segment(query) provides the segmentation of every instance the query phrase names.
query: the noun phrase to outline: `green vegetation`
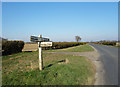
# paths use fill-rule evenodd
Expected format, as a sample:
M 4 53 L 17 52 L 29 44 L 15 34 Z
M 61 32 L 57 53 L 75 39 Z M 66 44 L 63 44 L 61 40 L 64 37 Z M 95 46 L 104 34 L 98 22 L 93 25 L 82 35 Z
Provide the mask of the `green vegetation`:
M 102 41 L 94 42 L 92 43 L 98 44 L 111 46 L 115 46 L 117 42 L 118 41 L 108 41 L 104 40 Z
M 43 47 L 44 50 L 53 49 L 61 49 L 75 46 L 82 45 L 86 44 L 86 42 L 53 42 L 53 43 L 52 47 Z
M 120 46 L 112 46 L 110 47 L 115 47 L 120 48 Z
M 24 42 L 22 41 L 3 41 L 2 44 L 2 50 L 5 50 L 1 53 L 4 55 L 9 55 L 15 53 L 22 52 L 22 50 L 24 46 Z
M 91 46 L 87 45 L 78 45 L 80 46 L 71 47 L 63 49 L 50 50 L 46 50 L 46 51 L 59 52 L 83 52 L 90 51 L 94 51 L 94 50 Z
M 120 46 L 115 46 L 118 47 L 120 48 Z
M 2 67 L 2 84 L 5 85 L 92 85 L 94 82 L 95 68 L 94 66 L 89 60 L 82 56 L 77 56 L 61 54 L 43 53 L 43 58 L 44 70 L 40 72 L 38 68 L 38 51 L 34 52 L 25 52 L 14 54 L 7 56 L 3 56 Z M 84 45 L 82 49 L 85 51 L 86 50 L 90 47 L 88 45 Z M 72 51 L 76 49 L 75 48 L 71 49 L 68 50 Z M 75 47 L 79 49 L 79 46 Z
M 114 47 L 118 47 L 119 49 L 120 45 L 120 42 L 118 41 L 108 41 L 104 40 L 104 41 L 92 42 L 93 43 L 102 45 Z

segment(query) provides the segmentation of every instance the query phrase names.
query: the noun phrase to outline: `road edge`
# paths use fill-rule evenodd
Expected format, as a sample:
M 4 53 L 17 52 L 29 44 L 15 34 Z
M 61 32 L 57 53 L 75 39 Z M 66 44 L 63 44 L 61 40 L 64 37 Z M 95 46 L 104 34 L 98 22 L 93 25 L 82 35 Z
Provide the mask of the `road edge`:
M 101 60 L 100 61 L 100 55 L 96 48 L 91 45 L 87 44 L 90 46 L 94 49 L 94 53 L 95 51 L 99 56 L 96 56 L 96 60 L 90 60 L 95 64 L 96 68 L 95 81 L 94 85 L 105 85 L 105 77 L 104 79 L 105 75 L 105 72 L 104 67 Z

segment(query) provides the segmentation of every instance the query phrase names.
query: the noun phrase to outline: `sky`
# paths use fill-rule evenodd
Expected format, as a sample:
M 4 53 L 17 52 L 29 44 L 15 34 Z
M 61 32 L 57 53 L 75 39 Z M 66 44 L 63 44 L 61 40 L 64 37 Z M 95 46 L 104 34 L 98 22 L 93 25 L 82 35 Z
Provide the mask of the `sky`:
M 0 0 L 3 2 L 119 2 L 119 0 Z
M 80 41 L 88 41 L 107 40 L 117 40 L 118 38 L 118 2 L 3 2 L 2 5 L 2 36 L 3 38 L 7 38 L 9 40 L 22 40 L 26 42 L 30 42 L 30 36 L 34 35 L 35 36 L 42 34 L 43 37 L 47 37 L 52 41 L 75 41 L 75 36 L 77 35 L 81 37 L 83 39 Z

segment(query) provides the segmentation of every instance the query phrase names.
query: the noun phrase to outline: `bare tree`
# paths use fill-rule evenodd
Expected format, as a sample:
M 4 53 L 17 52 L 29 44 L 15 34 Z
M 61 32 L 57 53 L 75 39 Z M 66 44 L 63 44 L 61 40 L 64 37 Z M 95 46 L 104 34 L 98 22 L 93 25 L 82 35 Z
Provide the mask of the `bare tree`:
M 75 36 L 75 40 L 78 42 L 80 39 L 81 41 L 81 37 L 79 36 Z

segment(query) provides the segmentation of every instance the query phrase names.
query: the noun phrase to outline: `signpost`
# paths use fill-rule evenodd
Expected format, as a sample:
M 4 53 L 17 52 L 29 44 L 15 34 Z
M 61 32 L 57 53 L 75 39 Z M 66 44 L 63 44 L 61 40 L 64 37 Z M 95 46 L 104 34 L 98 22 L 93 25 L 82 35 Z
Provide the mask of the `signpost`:
M 43 68 L 43 64 L 42 51 L 42 47 L 47 47 L 52 46 L 52 42 L 48 42 L 49 40 L 49 38 L 43 38 L 42 35 L 37 36 L 39 37 L 31 36 L 30 37 L 30 41 L 38 42 L 39 52 L 39 68 L 41 72 Z

